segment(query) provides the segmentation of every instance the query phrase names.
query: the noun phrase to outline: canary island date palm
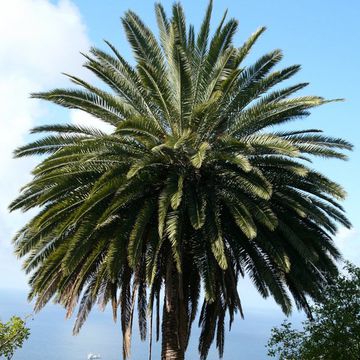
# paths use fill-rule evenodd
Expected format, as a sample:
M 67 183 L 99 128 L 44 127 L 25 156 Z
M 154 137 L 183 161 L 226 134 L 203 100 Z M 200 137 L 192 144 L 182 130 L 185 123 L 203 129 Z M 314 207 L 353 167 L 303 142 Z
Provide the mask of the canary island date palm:
M 310 167 L 310 156 L 345 159 L 344 151 L 352 148 L 345 140 L 325 136 L 318 130 L 276 131 L 275 126 L 306 117 L 310 109 L 330 102 L 318 96 L 292 96 L 307 83 L 282 87 L 276 86 L 299 72 L 299 65 L 273 70 L 283 56 L 279 49 L 267 53 L 250 66 L 244 66 L 243 61 L 265 28 L 260 28 L 239 48 L 232 43 L 239 22 L 223 18 L 211 38 L 209 28 L 212 6 L 211 1 L 198 33 L 186 24 L 182 6 L 175 4 L 169 19 L 160 4 L 156 5 L 159 40 L 134 12 L 128 11 L 121 20 L 134 54 L 135 64 L 131 66 L 108 41 L 109 53 L 92 47 L 84 66 L 96 75 L 107 87 L 97 87 L 71 75 L 66 75 L 79 87 L 75 89 L 58 89 L 31 95 L 69 108 L 83 110 L 113 127 L 108 133 L 92 127 L 72 124 L 47 125 L 34 128 L 31 133 L 50 133 L 16 150 L 16 157 L 44 155 L 33 171 L 33 178 L 11 205 L 11 210 L 39 208 L 39 212 L 19 232 L 14 241 L 17 254 L 25 258 L 24 267 L 30 277 L 30 298 L 36 300 L 36 310 L 40 309 L 52 299 L 66 308 L 69 317 L 79 303 L 74 332 L 78 332 L 95 303 L 103 307 L 111 303 L 115 320 L 119 309 L 123 336 L 123 357 L 129 356 L 134 311 L 138 319 L 141 338 L 150 337 L 150 357 L 153 327 L 157 338 L 162 334 L 162 359 L 183 359 L 199 304 L 200 356 L 204 360 L 214 339 L 221 357 L 224 349 L 225 316 L 232 323 L 236 313 L 243 315 L 241 300 L 237 287 L 239 279 L 247 274 L 263 297 L 272 296 L 286 314 L 290 313 L 293 299 L 297 307 L 309 313 L 308 300 L 317 298 L 328 278 L 337 273 L 336 260 L 340 256 L 332 240 L 337 222 L 345 226 L 350 225 L 337 201 L 345 196 L 342 187 Z

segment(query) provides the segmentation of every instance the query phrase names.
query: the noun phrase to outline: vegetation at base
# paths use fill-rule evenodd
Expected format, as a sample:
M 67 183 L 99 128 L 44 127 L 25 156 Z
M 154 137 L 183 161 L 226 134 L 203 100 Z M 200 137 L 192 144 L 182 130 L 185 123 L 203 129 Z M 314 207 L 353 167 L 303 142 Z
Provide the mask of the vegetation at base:
M 278 358 L 280 360 L 358 360 L 360 357 L 360 268 L 348 263 L 344 268 L 346 274 L 340 275 L 325 287 L 321 301 L 315 303 L 311 308 L 313 318 L 302 323 L 302 330 L 293 329 L 291 322 L 284 321 L 280 327 L 276 327 L 272 329 L 271 336 L 267 346 L 269 356 Z
M 30 329 L 26 325 L 26 318 L 25 320 L 17 316 L 12 316 L 9 321 L 5 323 L 0 320 L 0 358 L 2 355 L 6 359 L 12 359 L 14 354 L 16 350 L 21 348 L 25 340 L 27 340 L 30 335 Z

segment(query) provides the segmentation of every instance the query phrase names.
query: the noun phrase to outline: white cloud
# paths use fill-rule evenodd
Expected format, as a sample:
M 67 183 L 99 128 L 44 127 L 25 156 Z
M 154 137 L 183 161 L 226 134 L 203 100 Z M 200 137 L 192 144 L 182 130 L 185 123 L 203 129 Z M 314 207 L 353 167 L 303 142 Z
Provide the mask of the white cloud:
M 360 266 L 360 232 L 355 228 L 348 229 L 342 226 L 338 231 L 335 237 L 335 243 L 338 247 L 343 255 L 344 259 L 350 261 L 359 266 Z
M 47 84 L 59 81 L 61 71 L 65 72 L 79 67 L 81 58 L 79 51 L 87 49 L 89 44 L 86 34 L 86 29 L 79 12 L 75 5 L 69 0 L 60 0 L 56 5 L 47 0 L 12 0 L 2 4 L 0 28 L 0 57 L 3 67 L 7 69 L 7 73 L 14 73 L 35 79 L 42 84 Z
M 114 127 L 107 123 L 99 119 L 98 119 L 91 115 L 83 111 L 79 110 L 70 110 L 70 119 L 72 123 L 83 126 L 92 127 L 96 128 L 106 133 L 110 133 L 113 131 Z
M 13 256 L 10 240 L 14 233 L 25 221 L 25 216 L 19 213 L 8 215 L 7 205 L 16 195 L 19 189 L 29 178 L 30 171 L 35 160 L 27 159 L 12 160 L 12 154 L 14 148 L 24 143 L 27 132 L 45 116 L 50 114 L 46 105 L 38 101 L 29 99 L 29 93 L 44 90 L 63 85 L 67 81 L 60 72 L 68 72 L 82 75 L 84 71 L 82 67 L 83 59 L 79 52 L 89 49 L 89 42 L 84 23 L 76 6 L 69 0 L 61 0 L 54 4 L 48 0 L 12 0 L 2 2 L 0 16 L 0 97 L 1 101 L 0 112 L 0 166 L 1 170 L 0 183 L 0 287 L 25 287 L 25 277 L 19 272 L 20 264 Z

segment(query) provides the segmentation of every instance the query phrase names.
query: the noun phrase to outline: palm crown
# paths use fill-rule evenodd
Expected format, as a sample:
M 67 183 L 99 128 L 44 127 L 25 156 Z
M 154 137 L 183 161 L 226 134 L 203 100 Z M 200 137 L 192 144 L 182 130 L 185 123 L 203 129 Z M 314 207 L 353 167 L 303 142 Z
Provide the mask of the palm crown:
M 210 40 L 209 33 L 211 2 L 198 34 L 192 26 L 187 27 L 181 5 L 174 4 L 171 20 L 167 18 L 161 5 L 155 5 L 160 37 L 159 42 L 135 13 L 128 11 L 122 20 L 126 34 L 134 52 L 136 65 L 131 67 L 109 42 L 112 54 L 93 48 L 84 64 L 112 90 L 104 91 L 74 76 L 67 76 L 82 89 L 60 89 L 32 95 L 69 108 L 80 109 L 113 126 L 111 134 L 89 126 L 67 125 L 47 125 L 34 128 L 33 133 L 52 133 L 16 150 L 16 157 L 47 154 L 33 172 L 33 180 L 23 188 L 21 194 L 11 205 L 11 210 L 40 207 L 39 212 L 15 237 L 16 254 L 26 257 L 24 268 L 32 274 L 30 298 L 36 298 L 36 310 L 53 298 L 66 307 L 69 317 L 80 302 L 74 331 L 78 331 L 96 301 L 103 307 L 111 301 L 115 319 L 120 306 L 124 340 L 124 357 L 128 356 L 134 307 L 137 302 L 141 338 L 146 338 L 148 313 L 152 330 L 153 308 L 156 314 L 157 338 L 160 330 L 159 321 L 160 291 L 165 285 L 163 319 L 163 347 L 172 346 L 168 327 L 170 321 L 178 349 L 185 351 L 203 287 L 204 295 L 199 321 L 202 330 L 199 346 L 201 357 L 205 359 L 214 337 L 221 356 L 224 344 L 224 320 L 227 312 L 232 323 L 236 312 L 243 313 L 237 288 L 238 278 L 247 273 L 262 296 L 272 296 L 286 314 L 291 310 L 290 293 L 299 308 L 309 311 L 307 297 L 317 298 L 326 280 L 338 271 L 334 261 L 340 256 L 331 239 L 336 230 L 334 221 L 350 226 L 337 200 L 345 196 L 340 186 L 306 165 L 311 155 L 344 159 L 343 150 L 352 146 L 344 140 L 321 135 L 319 130 L 275 132 L 273 126 L 307 116 L 310 108 L 330 102 L 318 96 L 288 97 L 308 84 L 303 83 L 283 88 L 271 89 L 299 71 L 298 65 L 275 71 L 274 66 L 283 58 L 279 49 L 262 56 L 253 66 L 243 67 L 243 60 L 265 28 L 260 28 L 238 49 L 232 42 L 238 23 L 233 19 L 226 22 L 224 17 Z

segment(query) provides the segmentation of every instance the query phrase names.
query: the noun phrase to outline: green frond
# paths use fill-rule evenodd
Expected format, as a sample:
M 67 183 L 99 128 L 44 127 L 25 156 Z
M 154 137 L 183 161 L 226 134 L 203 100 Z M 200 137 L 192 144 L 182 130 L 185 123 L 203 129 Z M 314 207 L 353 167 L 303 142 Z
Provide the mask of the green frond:
M 174 42 L 171 47 L 171 57 L 169 60 L 169 67 L 170 79 L 174 86 L 174 100 L 177 112 L 179 117 L 177 121 L 179 134 L 181 135 L 183 131 L 188 127 L 192 110 L 191 105 L 191 101 L 193 97 L 193 89 L 191 69 L 191 65 L 185 52 L 178 42 L 174 38 Z
M 225 162 L 236 165 L 242 170 L 245 172 L 249 172 L 253 169 L 252 168 L 251 164 L 247 157 L 244 156 L 240 153 L 239 153 L 220 152 L 215 154 L 215 159 L 216 161 Z
M 65 107 L 72 109 L 77 109 L 82 110 L 114 126 L 116 126 L 128 113 L 129 108 L 124 104 L 119 101 L 115 101 L 110 103 L 104 98 L 93 92 L 78 90 L 55 89 L 49 92 L 41 93 L 35 93 L 31 95 L 34 98 L 47 100 Z
M 155 37 L 151 31 L 141 20 L 135 13 L 129 10 L 122 19 L 122 21 L 128 40 L 131 45 L 135 55 L 138 61 L 141 62 L 142 61 L 147 62 L 153 66 L 156 71 L 160 71 L 164 70 L 164 66 L 162 54 L 161 50 Z
M 210 147 L 209 143 L 205 142 L 204 142 L 202 143 L 201 143 L 198 150 L 191 158 L 191 162 L 194 167 L 199 169 L 201 167 L 206 155 L 206 152 Z
M 221 184 L 231 187 L 240 188 L 252 196 L 255 196 L 265 200 L 269 200 L 272 195 L 273 189 L 271 184 L 261 172 L 259 169 L 254 168 L 249 172 L 239 172 L 237 167 L 236 172 L 229 165 L 225 171 L 220 172 L 220 177 L 218 178 Z
M 208 40 L 210 28 L 210 23 L 213 5 L 213 1 L 211 0 L 210 0 L 208 4 L 207 10 L 206 10 L 204 19 L 203 19 L 199 33 L 197 39 L 197 43 L 196 43 L 199 54 L 201 55 L 205 54 L 207 47 Z
M 179 42 L 184 50 L 187 46 L 186 28 L 186 24 L 185 15 L 183 9 L 180 3 L 176 3 L 173 5 L 173 9 L 172 14 L 173 14 L 172 21 L 172 25 L 176 27 L 176 31 Z
M 160 3 L 156 3 L 155 6 L 155 10 L 158 28 L 159 28 L 160 38 L 161 43 L 163 47 L 163 48 L 167 46 L 163 44 L 166 44 L 168 39 L 168 33 L 170 25 L 163 7 Z
M 226 257 L 225 253 L 224 242 L 222 237 L 221 234 L 218 234 L 218 237 L 212 242 L 211 246 L 212 252 L 219 266 L 222 270 L 226 270 L 228 266 Z
M 204 225 L 206 217 L 206 199 L 204 195 L 199 188 L 198 192 L 190 185 L 188 190 L 189 198 L 187 202 L 189 218 L 194 229 L 196 230 L 200 229 Z
M 242 62 L 249 53 L 251 49 L 257 40 L 266 29 L 266 27 L 260 27 L 259 29 L 254 32 L 242 46 L 238 49 L 238 53 L 234 61 L 233 68 L 236 69 Z
M 271 92 L 266 95 L 262 96 L 260 100 L 259 99 L 259 104 L 264 104 L 268 103 L 277 102 L 286 98 L 309 85 L 309 83 L 299 83 L 301 84 L 294 85 L 280 90 L 276 90 Z
M 291 141 L 286 139 L 269 134 L 254 134 L 246 137 L 241 140 L 248 144 L 254 149 L 255 149 L 254 153 L 258 153 L 259 155 L 263 155 L 275 153 L 277 154 L 294 157 L 298 157 L 300 154 L 298 147 Z
M 32 143 L 22 146 L 15 150 L 14 155 L 16 157 L 20 157 L 34 155 L 50 154 L 66 146 L 79 143 L 80 142 L 87 139 L 84 135 L 54 135 L 52 136 L 48 136 L 38 140 Z
M 182 200 L 183 195 L 184 177 L 183 175 L 180 175 L 178 178 L 177 184 L 177 188 L 176 192 L 172 195 L 170 203 L 173 210 L 177 210 Z
M 154 210 L 153 205 L 151 201 L 147 200 L 143 204 L 139 211 L 134 225 L 132 230 L 130 234 L 128 248 L 127 247 L 128 255 L 128 259 L 130 267 L 135 268 L 138 264 L 140 257 L 142 253 L 142 249 L 143 245 L 146 240 L 146 233 L 149 221 Z
M 242 71 L 241 72 L 235 82 L 233 83 L 232 88 L 229 92 L 226 106 L 221 111 L 222 117 L 225 118 L 231 114 L 237 112 L 242 109 L 241 104 L 242 100 L 247 94 L 251 88 L 255 84 L 263 79 L 268 73 L 282 58 L 282 52 L 277 49 L 263 56 L 252 66 Z M 230 128 L 230 134 L 231 132 L 231 126 Z
M 174 262 L 175 262 L 177 271 L 180 273 L 182 272 L 182 262 L 180 250 L 180 246 L 182 227 L 182 219 L 179 214 L 181 214 L 179 210 L 173 210 L 168 213 L 167 216 L 165 230 L 166 235 L 170 242 L 171 246 L 172 254 Z
M 168 178 L 163 189 L 159 195 L 158 202 L 158 231 L 160 238 L 162 238 L 164 229 L 165 227 L 165 223 L 169 207 L 171 203 L 172 198 L 178 188 L 178 183 L 179 179 L 172 175 L 168 177 Z
M 98 77 L 108 85 L 119 95 L 143 114 L 150 116 L 155 119 L 158 110 L 156 104 L 152 102 L 146 91 L 141 85 L 141 81 L 139 75 L 125 60 L 109 42 L 105 41 L 114 53 L 115 57 L 112 56 L 98 49 L 94 48 L 91 49 L 91 53 L 97 58 L 93 59 L 87 56 L 88 61 L 84 66 L 94 73 Z
M 253 240 L 256 236 L 257 232 L 257 228 L 255 224 L 252 216 L 248 209 L 233 197 L 232 194 L 228 194 L 227 192 L 222 192 L 222 196 L 223 200 L 227 207 L 229 211 L 233 217 L 236 224 L 239 228 L 246 236 L 248 238 Z
M 65 133 L 86 135 L 94 137 L 98 137 L 108 135 L 99 129 L 80 125 L 68 124 L 63 125 L 63 124 L 56 124 L 54 125 L 44 125 L 35 127 L 30 130 L 31 134 L 47 132 Z
M 230 19 L 224 26 L 220 25 L 213 38 L 210 44 L 209 49 L 207 55 L 205 59 L 205 63 L 204 65 L 207 73 L 209 73 L 213 67 L 215 67 L 218 60 L 225 51 L 231 46 L 233 37 L 237 31 L 238 23 L 236 19 Z
M 229 129 L 229 134 L 233 135 L 254 133 L 267 127 L 281 124 L 300 117 L 309 115 L 307 110 L 311 108 L 325 104 L 327 101 L 320 97 L 312 96 L 302 97 L 279 101 L 275 103 L 255 105 L 246 110 L 244 110 L 234 124 Z

